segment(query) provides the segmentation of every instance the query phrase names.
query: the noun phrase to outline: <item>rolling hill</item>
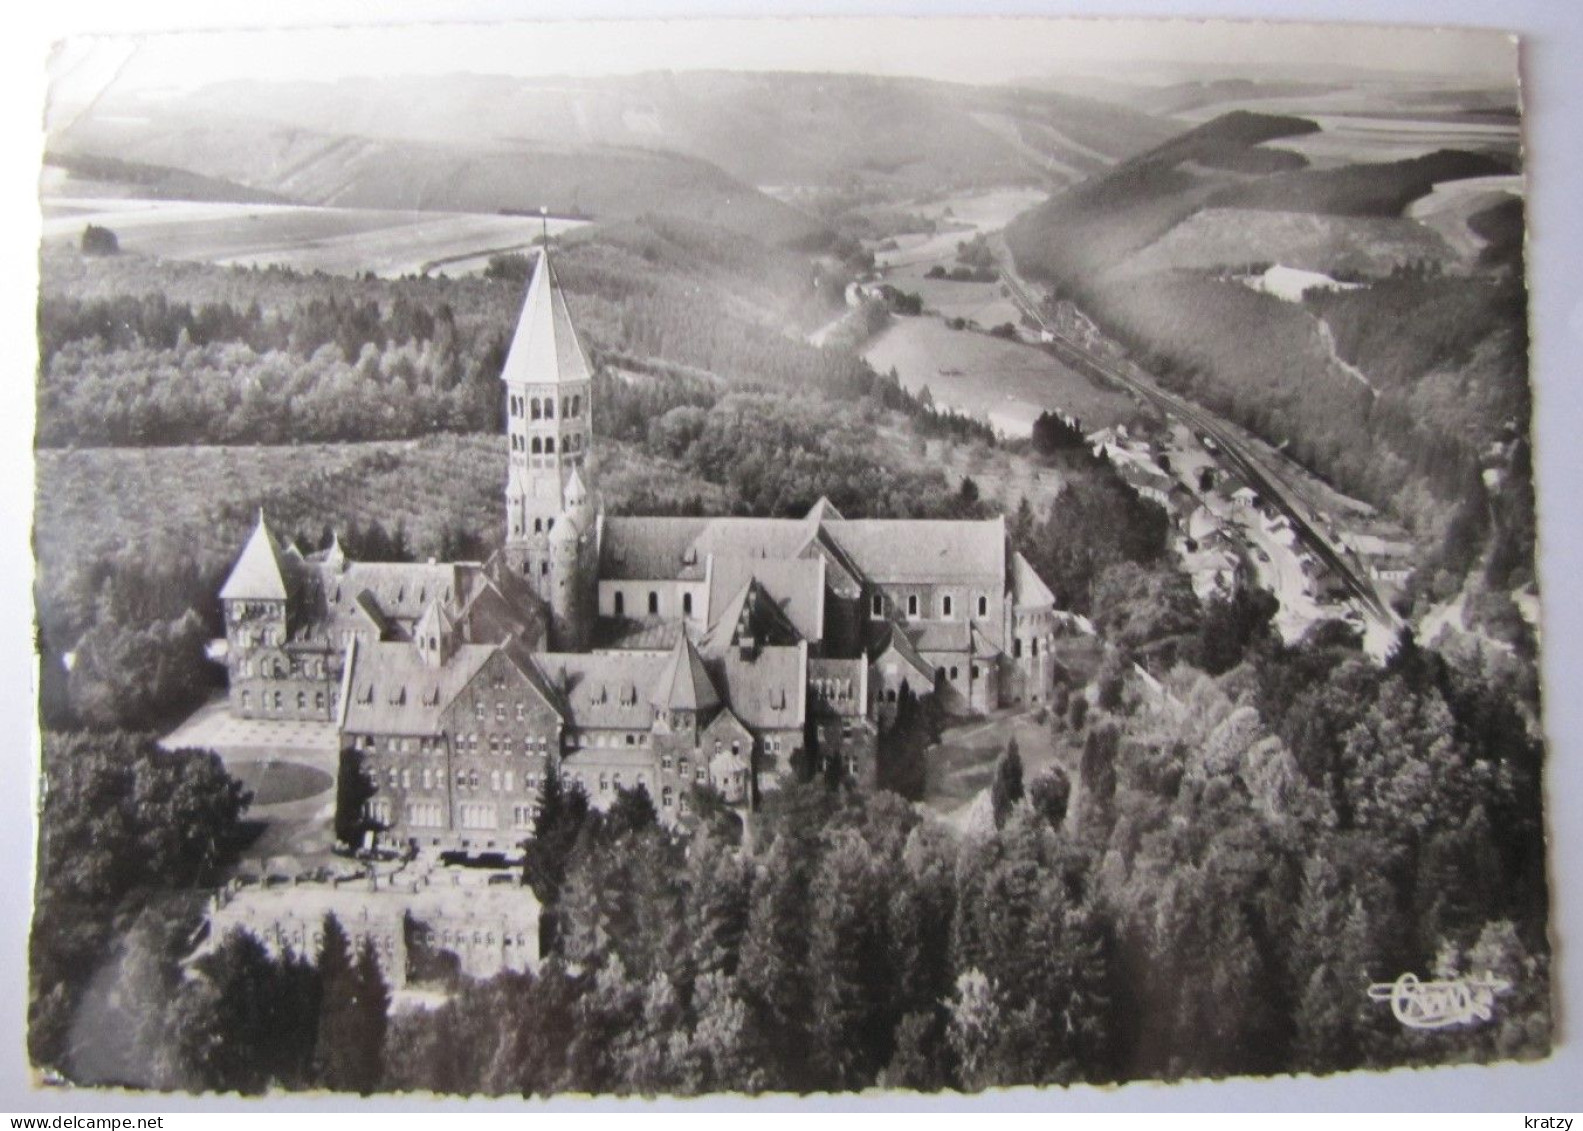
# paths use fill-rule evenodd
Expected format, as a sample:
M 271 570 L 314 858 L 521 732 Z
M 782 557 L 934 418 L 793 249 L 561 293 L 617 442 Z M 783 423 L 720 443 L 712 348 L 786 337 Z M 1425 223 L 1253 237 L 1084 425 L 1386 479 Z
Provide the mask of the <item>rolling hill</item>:
M 186 124 L 154 117 L 135 124 L 88 125 L 67 132 L 53 147 L 71 161 L 113 152 L 120 160 L 175 169 L 305 204 L 360 208 L 473 212 L 532 211 L 546 205 L 553 213 L 603 219 L 626 219 L 647 213 L 673 215 L 759 236 L 767 242 L 805 241 L 819 232 L 818 221 L 753 189 L 702 160 L 645 149 L 517 143 L 424 142 L 310 130 L 254 119 L 211 116 Z
M 1526 434 L 1528 412 L 1525 307 L 1520 254 L 1521 210 L 1515 164 L 1505 153 L 1442 149 L 1403 159 L 1281 169 L 1278 161 L 1244 159 L 1277 143 L 1326 136 L 1329 128 L 1302 117 L 1235 111 L 1205 123 L 1053 198 L 1014 221 L 1005 235 L 1019 269 L 1076 303 L 1164 384 L 1244 426 L 1349 492 L 1387 509 L 1439 550 L 1441 572 L 1458 579 L 1471 569 L 1481 543 L 1495 588 L 1526 577 L 1530 563 L 1521 535 L 1531 516 L 1531 498 L 1520 476 L 1481 478 L 1493 451 Z M 1273 263 L 1345 278 L 1356 286 L 1333 295 L 1319 290 L 1295 302 L 1253 291 L 1245 280 Z M 1441 202 L 1442 228 L 1465 229 L 1457 242 L 1417 217 L 1412 204 L 1464 182 L 1476 190 Z
M 321 83 L 228 82 L 175 99 L 146 100 L 113 93 L 53 141 L 59 147 L 147 160 L 150 147 L 172 166 L 210 172 L 194 163 L 214 152 L 206 130 L 218 128 L 229 145 L 264 137 L 267 152 L 279 150 L 281 135 L 355 139 L 381 150 L 390 145 L 419 156 L 432 146 L 454 153 L 665 153 L 708 163 L 749 186 L 832 186 L 858 181 L 909 192 L 945 187 L 1069 183 L 1167 139 L 1177 127 L 1154 116 L 1095 100 L 1052 92 L 855 75 L 689 71 L 592 78 L 534 79 L 481 75 L 346 79 Z

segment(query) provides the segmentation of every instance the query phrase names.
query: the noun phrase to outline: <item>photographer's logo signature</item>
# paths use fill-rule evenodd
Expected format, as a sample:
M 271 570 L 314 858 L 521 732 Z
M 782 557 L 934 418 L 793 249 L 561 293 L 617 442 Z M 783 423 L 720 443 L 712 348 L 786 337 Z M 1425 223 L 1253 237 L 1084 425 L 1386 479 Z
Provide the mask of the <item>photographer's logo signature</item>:
M 1489 976 L 1423 982 L 1411 973 L 1404 973 L 1393 983 L 1374 983 L 1368 989 L 1368 996 L 1375 1001 L 1389 1001 L 1395 1018 L 1404 1026 L 1417 1029 L 1437 1029 L 1486 1021 L 1492 1018 L 1495 996 L 1512 988 L 1509 982 Z

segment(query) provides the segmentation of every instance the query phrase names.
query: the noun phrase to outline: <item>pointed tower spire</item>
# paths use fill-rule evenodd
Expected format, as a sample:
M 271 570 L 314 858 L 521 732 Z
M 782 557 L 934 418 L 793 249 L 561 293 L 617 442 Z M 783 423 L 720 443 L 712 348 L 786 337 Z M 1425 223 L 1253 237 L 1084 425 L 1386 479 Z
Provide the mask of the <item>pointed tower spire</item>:
M 574 328 L 550 260 L 549 248 L 547 243 L 540 252 L 502 373 L 502 380 L 509 384 L 542 386 L 584 382 L 591 380 L 591 370 Z
M 550 640 L 556 648 L 581 648 L 591 626 L 595 597 L 592 540 L 598 506 L 593 478 L 592 370 L 575 331 L 554 270 L 551 249 L 546 245 L 540 252 L 501 376 L 505 385 L 508 447 L 505 556 L 511 572 L 528 581 L 550 609 Z
M 288 595 L 282 549 L 268 526 L 261 506 L 255 528 L 220 592 L 221 600 L 286 600 Z

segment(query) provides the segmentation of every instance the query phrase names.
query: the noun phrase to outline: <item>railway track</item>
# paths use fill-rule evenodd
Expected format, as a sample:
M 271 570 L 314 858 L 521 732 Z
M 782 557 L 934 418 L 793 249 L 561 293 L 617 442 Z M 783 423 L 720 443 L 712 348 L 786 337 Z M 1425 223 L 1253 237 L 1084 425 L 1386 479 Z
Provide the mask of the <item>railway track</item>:
M 1298 539 L 1317 559 L 1339 577 L 1347 590 L 1365 611 L 1393 632 L 1400 622 L 1371 585 L 1309 520 L 1302 505 L 1292 500 L 1290 488 L 1242 447 L 1238 439 L 1213 415 L 1187 401 L 1127 372 L 1125 367 L 1095 356 L 1090 350 L 1049 325 L 1020 281 L 1004 269 L 1000 276 L 1019 308 L 1041 329 L 1042 347 L 1068 365 L 1115 384 L 1154 405 L 1163 413 L 1187 424 L 1202 440 L 1208 438 L 1218 449 L 1217 454 L 1262 497 L 1288 518 Z

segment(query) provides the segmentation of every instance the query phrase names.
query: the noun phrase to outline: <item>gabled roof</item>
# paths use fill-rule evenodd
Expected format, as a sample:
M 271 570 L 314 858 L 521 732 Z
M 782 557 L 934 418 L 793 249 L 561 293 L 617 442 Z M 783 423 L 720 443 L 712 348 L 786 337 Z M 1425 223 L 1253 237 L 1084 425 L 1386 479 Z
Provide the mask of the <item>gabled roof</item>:
M 805 520 L 760 518 L 606 517 L 601 548 L 600 577 L 613 580 L 702 579 L 707 557 L 743 557 L 763 561 L 787 560 L 801 557 L 816 535 L 816 528 Z
M 259 517 L 253 532 L 220 592 L 221 600 L 285 600 L 288 595 L 286 581 L 286 567 L 280 547 L 260 510 Z
M 534 655 L 533 661 L 542 674 L 544 683 L 555 691 L 567 710 L 571 724 L 581 729 L 614 728 L 646 731 L 653 723 L 653 710 L 647 693 L 657 682 L 669 659 L 668 655 L 649 652 L 597 652 L 593 653 L 542 653 Z
M 984 520 L 827 520 L 821 527 L 867 578 L 878 583 L 929 582 L 980 582 L 986 586 L 1002 586 L 1005 576 L 1005 530 L 1003 518 Z
M 671 710 L 706 711 L 719 705 L 721 700 L 698 652 L 684 632 L 671 651 L 666 664 L 650 694 L 650 700 L 656 708 Z
M 489 645 L 466 645 L 459 648 L 446 665 L 429 666 L 409 642 L 382 642 L 359 646 L 349 653 L 342 727 L 353 733 L 430 736 L 440 733 L 440 715 L 497 649 Z
M 751 659 L 744 659 L 734 651 L 727 651 L 717 664 L 719 685 L 734 714 L 747 726 L 757 729 L 802 728 L 806 717 L 807 668 L 807 642 L 800 642 L 794 647 L 768 647 L 759 649 Z
M 845 518 L 825 496 L 821 496 L 807 514 L 806 520 L 816 525 L 827 520 L 840 520 Z
M 694 540 L 714 519 L 675 517 L 628 517 L 606 516 L 600 548 L 600 577 L 611 580 L 702 579 L 704 575 L 704 560 L 693 548 Z
M 501 376 L 503 381 L 513 384 L 540 385 L 590 381 L 591 370 L 577 336 L 545 247 L 540 253 Z
M 1049 606 L 1053 608 L 1055 601 L 1054 594 L 1020 552 L 1013 552 L 1011 563 L 1011 586 L 1014 606 L 1020 608 Z
M 934 668 L 918 652 L 901 626 L 888 622 L 876 631 L 869 649 L 869 655 L 872 663 L 877 664 L 888 654 L 893 652 L 901 659 L 932 684 L 934 677 Z
M 725 649 L 741 642 L 743 637 L 750 637 L 759 645 L 792 645 L 806 637 L 791 620 L 786 609 L 769 594 L 757 580 L 751 577 L 739 586 L 735 594 L 716 605 L 716 598 L 711 598 L 710 611 L 713 622 L 703 638 L 704 650 L 711 655 L 717 655 Z
M 734 621 L 741 615 L 741 597 L 751 581 L 759 589 L 754 600 L 755 605 L 770 604 L 800 637 L 815 642 L 822 640 L 824 624 L 824 557 L 816 556 L 809 558 L 764 558 L 735 553 L 718 553 L 713 556 L 707 607 L 712 626 L 723 626 L 727 615 Z

